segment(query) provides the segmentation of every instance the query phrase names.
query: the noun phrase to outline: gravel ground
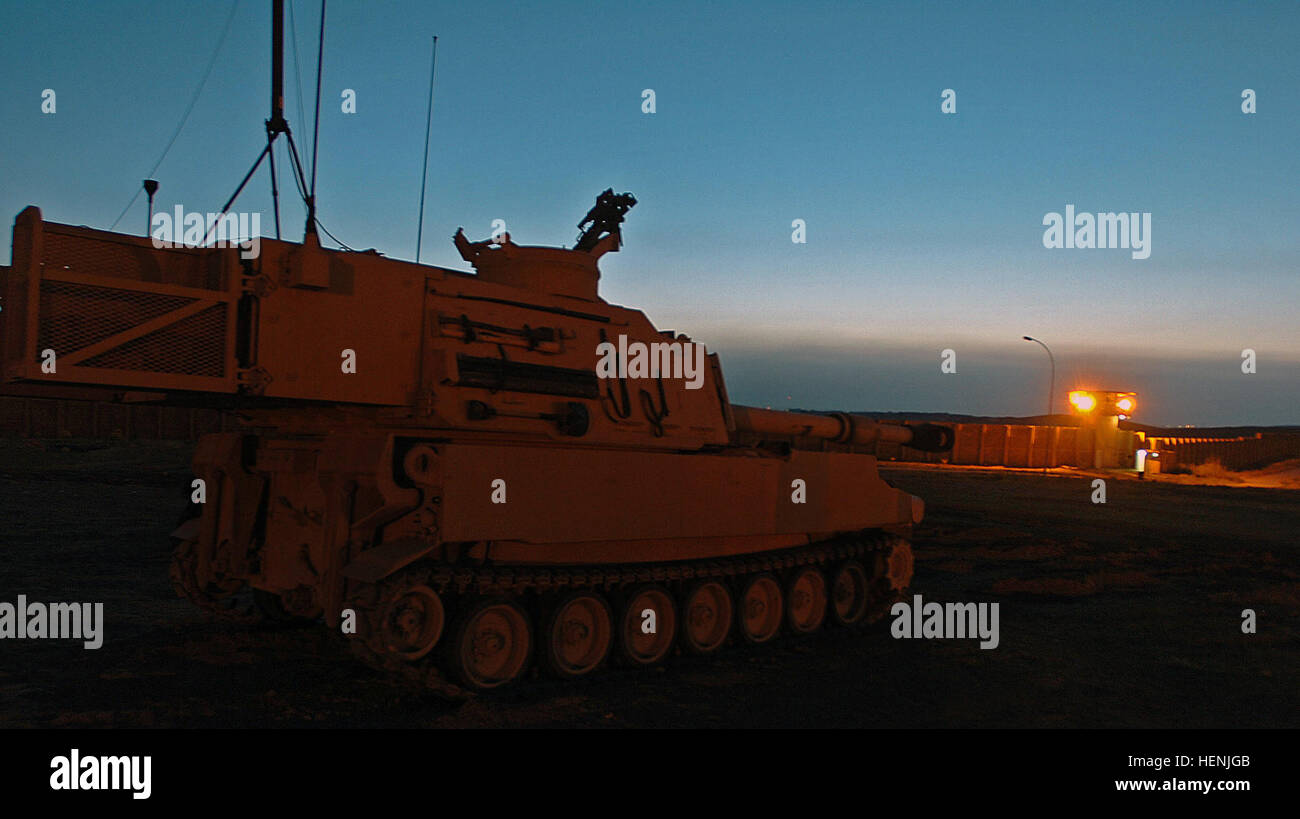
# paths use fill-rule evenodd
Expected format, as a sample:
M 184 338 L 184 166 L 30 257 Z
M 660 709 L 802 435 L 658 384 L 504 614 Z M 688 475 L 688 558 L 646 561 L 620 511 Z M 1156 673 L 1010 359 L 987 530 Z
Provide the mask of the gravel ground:
M 187 496 L 189 450 L 178 444 L 0 441 L 0 600 L 103 601 L 106 617 L 104 646 L 92 652 L 71 641 L 0 641 L 0 726 L 480 726 L 1299 727 L 1300 635 L 1300 490 L 1156 484 L 1112 477 L 1105 506 L 1090 502 L 1092 475 L 889 465 L 881 471 L 897 485 L 927 499 L 928 517 L 916 534 L 916 591 L 928 601 L 1000 603 L 1000 646 L 982 651 L 975 640 L 894 640 L 887 621 L 864 633 L 828 630 L 811 638 L 760 648 L 734 646 L 711 661 L 680 657 L 652 672 L 612 670 L 578 684 L 539 679 L 500 694 L 452 704 L 385 678 L 354 661 L 339 638 L 322 627 L 238 627 L 214 622 L 174 595 L 167 580 L 168 534 Z M 1241 633 L 1243 608 L 1257 611 L 1258 634 Z

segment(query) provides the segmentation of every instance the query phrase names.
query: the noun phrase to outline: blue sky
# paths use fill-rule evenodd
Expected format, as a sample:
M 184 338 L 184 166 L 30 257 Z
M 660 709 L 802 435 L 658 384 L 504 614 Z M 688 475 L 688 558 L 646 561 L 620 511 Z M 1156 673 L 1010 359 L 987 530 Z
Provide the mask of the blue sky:
M 775 406 L 1025 414 L 1040 412 L 1048 373 L 1043 351 L 1020 336 L 1043 337 L 1057 354 L 1059 391 L 1081 384 L 1142 392 L 1140 420 L 1169 424 L 1300 423 L 1300 58 L 1300 3 L 1282 3 L 361 3 L 336 0 L 328 7 L 320 146 L 320 219 L 350 246 L 414 258 L 431 34 L 440 38 L 422 261 L 465 268 L 448 240 L 458 226 L 480 239 L 500 217 L 520 244 L 571 244 L 578 220 L 604 187 L 636 193 L 623 252 L 603 260 L 602 293 L 612 302 L 640 307 L 660 326 L 685 331 L 721 354 L 733 400 Z M 0 4 L 6 47 L 0 54 L 0 212 L 10 218 L 29 203 L 55 221 L 109 228 L 164 148 L 203 73 L 231 6 L 223 2 Z M 262 147 L 269 85 L 269 5 L 242 0 L 193 115 L 158 171 L 158 208 L 218 209 Z M 1151 212 L 1152 257 L 1134 261 L 1127 251 L 1044 249 L 1042 219 L 1069 204 L 1081 211 Z M 304 111 L 298 109 L 293 49 L 287 45 L 286 111 L 302 147 L 309 145 L 318 4 L 295 0 Z M 263 213 L 263 233 L 271 233 L 269 185 L 263 172 L 238 204 Z M 302 209 L 283 195 L 286 237 L 301 236 Z M 146 215 L 142 196 L 117 229 L 142 233 Z M 957 350 L 957 374 L 939 373 L 940 350 Z M 1257 350 L 1259 373 L 1240 373 L 1242 349 Z M 944 88 L 957 92 L 957 114 L 939 113 Z M 807 244 L 790 242 L 793 219 L 807 221 Z M 344 88 L 357 91 L 357 114 L 339 110 Z M 57 114 L 39 110 L 45 87 L 57 92 Z M 1258 114 L 1240 111 L 1244 88 L 1256 91 Z M 640 111 L 645 88 L 655 89 L 657 113 Z

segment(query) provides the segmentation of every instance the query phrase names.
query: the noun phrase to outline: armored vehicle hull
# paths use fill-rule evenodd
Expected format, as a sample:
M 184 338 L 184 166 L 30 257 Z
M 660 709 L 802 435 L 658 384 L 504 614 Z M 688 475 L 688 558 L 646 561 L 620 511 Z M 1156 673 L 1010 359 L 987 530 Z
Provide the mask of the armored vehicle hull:
M 678 650 L 707 655 L 736 640 L 759 643 L 832 625 L 857 626 L 881 617 L 911 582 L 912 558 L 907 539 L 924 504 L 880 479 L 872 455 L 826 449 L 820 442 L 868 445 L 879 438 L 935 451 L 952 445 L 946 427 L 882 425 L 858 416 L 784 413 L 731 404 L 718 358 L 684 335 L 658 330 L 641 312 L 607 303 L 598 295 L 598 258 L 622 244 L 617 224 L 630 205 L 607 192 L 583 224 L 592 223 L 573 250 L 513 245 L 508 235 L 472 244 L 459 232 L 454 240 L 475 274 L 320 248 L 311 233 L 303 245 L 263 239 L 255 257 L 240 248 L 157 248 L 147 239 L 44 222 L 35 207 L 18 215 L 1 329 L 4 384 L 43 394 L 218 406 L 239 419 L 239 431 L 204 436 L 194 454 L 193 502 L 174 534 L 173 582 L 182 594 L 216 615 L 242 621 L 257 616 L 322 619 L 370 662 L 439 689 L 491 689 L 519 679 L 535 668 L 567 678 L 588 675 L 610 660 L 651 666 Z

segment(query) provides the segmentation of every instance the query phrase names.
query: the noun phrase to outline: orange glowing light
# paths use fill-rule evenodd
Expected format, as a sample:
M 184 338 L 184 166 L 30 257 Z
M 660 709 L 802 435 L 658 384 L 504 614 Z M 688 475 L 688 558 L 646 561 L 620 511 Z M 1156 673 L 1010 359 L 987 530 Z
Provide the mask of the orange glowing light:
M 1095 396 L 1088 392 L 1084 391 L 1073 391 L 1069 393 L 1069 401 L 1079 412 L 1091 412 L 1096 406 L 1097 402 Z
M 1123 397 L 1117 401 L 1116 405 L 1118 409 L 1125 413 L 1131 413 L 1135 405 L 1135 403 L 1133 399 L 1129 397 Z

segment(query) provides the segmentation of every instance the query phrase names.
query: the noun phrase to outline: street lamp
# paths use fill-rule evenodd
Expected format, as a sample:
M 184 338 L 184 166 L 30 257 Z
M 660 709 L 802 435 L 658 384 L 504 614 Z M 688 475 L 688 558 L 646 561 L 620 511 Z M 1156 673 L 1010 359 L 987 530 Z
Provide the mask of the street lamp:
M 1050 423 L 1050 419 L 1052 412 L 1054 389 L 1055 369 L 1054 358 L 1049 347 L 1042 341 L 1029 336 L 1023 336 L 1024 341 L 1034 342 L 1042 346 L 1049 356 L 1049 360 L 1051 364 L 1051 379 L 1049 389 L 1047 408 L 1047 423 Z
M 154 196 L 159 186 L 158 181 L 151 179 L 145 179 L 142 184 L 148 198 L 148 210 L 146 228 L 146 236 L 150 236 L 152 232 L 152 221 Z

